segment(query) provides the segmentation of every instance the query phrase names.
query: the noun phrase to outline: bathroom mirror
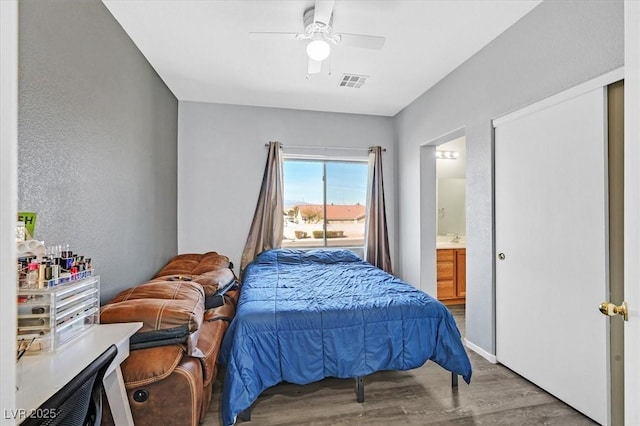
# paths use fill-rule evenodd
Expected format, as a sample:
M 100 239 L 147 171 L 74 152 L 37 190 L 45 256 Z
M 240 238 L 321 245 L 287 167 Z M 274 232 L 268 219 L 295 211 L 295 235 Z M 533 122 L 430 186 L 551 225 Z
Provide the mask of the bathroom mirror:
M 453 234 L 457 234 L 461 236 L 466 235 L 466 214 L 465 197 L 466 179 L 462 178 L 445 178 L 437 180 L 437 231 L 439 235 Z

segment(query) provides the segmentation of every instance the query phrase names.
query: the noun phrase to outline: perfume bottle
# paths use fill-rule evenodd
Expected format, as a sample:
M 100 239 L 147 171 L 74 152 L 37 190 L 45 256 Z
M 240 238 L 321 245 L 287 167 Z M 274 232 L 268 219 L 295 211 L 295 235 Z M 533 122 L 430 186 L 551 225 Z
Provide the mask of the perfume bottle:
M 29 263 L 27 272 L 26 277 L 26 286 L 24 286 L 28 289 L 32 289 L 36 288 L 37 280 L 38 282 L 38 272 L 39 264 L 36 262 L 33 262 Z

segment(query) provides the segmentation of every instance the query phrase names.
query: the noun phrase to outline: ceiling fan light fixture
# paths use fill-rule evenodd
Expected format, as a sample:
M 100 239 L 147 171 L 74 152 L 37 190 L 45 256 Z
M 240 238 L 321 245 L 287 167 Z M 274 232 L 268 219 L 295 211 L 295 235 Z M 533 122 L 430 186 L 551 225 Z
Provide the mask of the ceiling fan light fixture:
M 307 45 L 306 49 L 307 55 L 312 59 L 316 61 L 322 61 L 327 58 L 330 54 L 330 50 L 331 50 L 330 46 L 328 42 L 324 40 L 313 40 Z

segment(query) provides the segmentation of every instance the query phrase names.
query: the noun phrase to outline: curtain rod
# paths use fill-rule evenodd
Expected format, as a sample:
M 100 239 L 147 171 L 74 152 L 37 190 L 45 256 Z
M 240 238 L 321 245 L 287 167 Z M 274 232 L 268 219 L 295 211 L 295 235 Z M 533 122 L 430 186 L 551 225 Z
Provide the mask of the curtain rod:
M 299 149 L 327 149 L 344 150 L 361 151 L 359 150 L 366 151 L 371 151 L 373 147 L 365 148 L 361 148 L 341 147 L 319 146 L 301 146 L 287 145 L 286 147 L 290 148 Z M 383 153 L 387 151 L 386 148 L 382 148 Z M 265 147 L 269 147 L 269 143 L 265 143 Z M 281 148 L 285 147 L 282 143 Z

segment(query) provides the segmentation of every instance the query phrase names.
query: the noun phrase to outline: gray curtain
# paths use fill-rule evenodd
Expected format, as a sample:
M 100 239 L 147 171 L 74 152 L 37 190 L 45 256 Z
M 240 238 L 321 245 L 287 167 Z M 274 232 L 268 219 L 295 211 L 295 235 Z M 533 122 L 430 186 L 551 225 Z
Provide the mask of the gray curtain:
M 392 266 L 390 256 L 385 206 L 382 165 L 382 149 L 379 145 L 370 148 L 369 161 L 369 178 L 367 200 L 367 212 L 365 230 L 365 260 L 372 264 L 389 273 L 392 273 Z
M 283 168 L 280 142 L 270 142 L 268 148 L 268 155 L 257 205 L 251 226 L 241 258 L 240 272 L 244 271 L 245 267 L 260 253 L 269 249 L 281 247 L 283 232 L 283 216 L 284 212 L 283 189 Z

